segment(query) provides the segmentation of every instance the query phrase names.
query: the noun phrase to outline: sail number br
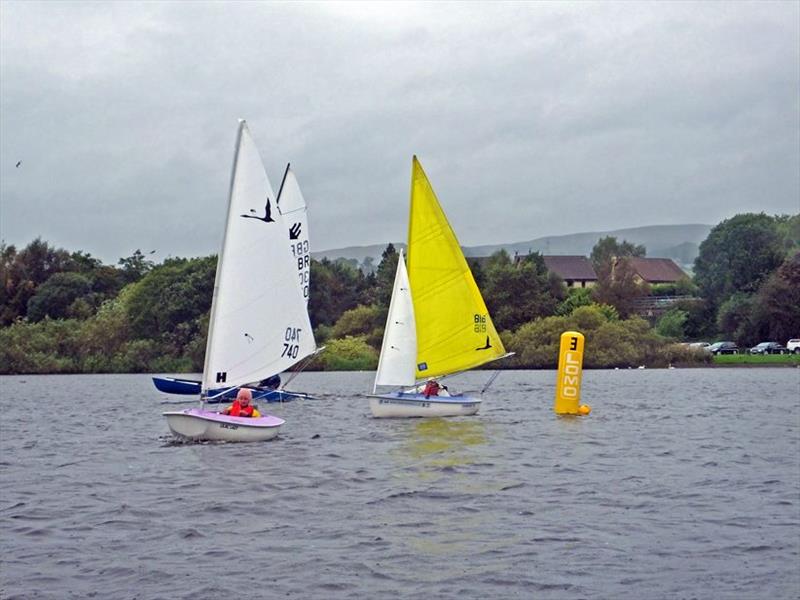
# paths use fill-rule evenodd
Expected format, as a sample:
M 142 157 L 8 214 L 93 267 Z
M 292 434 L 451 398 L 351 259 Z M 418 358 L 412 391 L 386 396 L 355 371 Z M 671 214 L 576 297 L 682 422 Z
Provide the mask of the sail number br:
M 300 340 L 301 328 L 291 327 L 287 327 L 285 333 L 285 339 L 283 345 L 283 350 L 281 356 L 284 357 L 297 358 L 300 350 Z
M 293 256 L 296 260 L 299 278 L 304 298 L 308 300 L 309 288 L 309 281 L 310 261 L 309 244 L 309 240 L 303 240 L 291 244 L 291 249 Z M 297 224 L 298 230 L 299 233 L 299 224 Z M 291 240 L 291 231 L 290 238 Z

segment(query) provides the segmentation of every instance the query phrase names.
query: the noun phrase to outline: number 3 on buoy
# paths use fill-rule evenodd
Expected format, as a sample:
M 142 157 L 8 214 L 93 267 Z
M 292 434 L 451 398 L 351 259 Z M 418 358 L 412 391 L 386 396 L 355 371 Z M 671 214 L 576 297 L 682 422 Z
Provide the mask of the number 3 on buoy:
M 587 405 L 579 405 L 584 347 L 584 337 L 580 332 L 568 331 L 561 335 L 554 410 L 556 414 L 579 415 L 587 415 L 592 409 Z

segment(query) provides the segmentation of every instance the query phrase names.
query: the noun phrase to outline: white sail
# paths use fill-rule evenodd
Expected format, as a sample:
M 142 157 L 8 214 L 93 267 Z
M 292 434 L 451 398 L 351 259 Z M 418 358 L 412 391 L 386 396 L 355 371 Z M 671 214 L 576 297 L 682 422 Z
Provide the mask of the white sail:
M 286 228 L 259 154 L 245 122 L 240 121 L 231 180 L 227 220 L 217 268 L 210 320 L 202 389 L 230 387 L 258 381 L 285 370 L 314 351 L 316 346 L 305 303 L 297 283 L 296 266 L 286 242 Z
M 402 249 L 399 254 L 397 268 L 375 381 L 374 390 L 380 385 L 405 386 L 413 386 L 415 382 L 417 345 L 416 329 L 411 291 Z
M 290 247 L 295 263 L 297 278 L 303 296 L 308 303 L 309 295 L 310 267 L 310 251 L 306 203 L 301 191 L 296 176 L 288 164 L 278 195 L 278 206 L 287 226 Z

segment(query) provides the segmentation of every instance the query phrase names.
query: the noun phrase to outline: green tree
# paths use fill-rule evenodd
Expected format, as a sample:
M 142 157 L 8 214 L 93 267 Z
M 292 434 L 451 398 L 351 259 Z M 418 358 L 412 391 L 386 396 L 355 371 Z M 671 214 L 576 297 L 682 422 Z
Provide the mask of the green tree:
M 676 362 L 696 362 L 705 358 L 682 348 L 675 348 L 673 344 L 656 334 L 645 321 L 637 317 L 626 320 L 608 317 L 607 313 L 600 306 L 583 306 L 576 308 L 570 316 L 551 316 L 526 323 L 514 332 L 504 332 L 504 343 L 506 348 L 517 353 L 513 363 L 515 367 L 538 368 L 555 368 L 557 361 L 560 337 L 564 331 L 575 330 L 584 334 L 586 341 L 584 363 L 589 368 L 632 367 L 641 365 L 662 366 Z
M 642 257 L 646 256 L 646 248 L 642 245 L 636 245 L 626 241 L 618 242 L 615 236 L 607 236 L 599 239 L 591 251 L 590 258 L 596 271 L 599 275 L 602 270 L 610 271 L 614 258 L 627 257 Z
M 28 302 L 36 294 L 36 289 L 55 273 L 76 270 L 76 265 L 66 250 L 53 248 L 38 237 L 22 250 L 17 252 L 14 246 L 7 246 L 3 244 L 0 248 L 0 256 L 2 260 L 2 279 L 3 283 L 2 304 L 0 311 L 0 324 L 8 324 L 20 317 L 26 317 Z
M 319 261 L 312 259 L 311 270 L 310 297 L 308 307 L 312 326 L 316 329 L 321 325 L 332 326 L 346 310 L 351 309 L 362 303 L 362 299 L 365 285 L 365 277 L 361 271 L 342 261 L 333 262 L 326 259 Z
M 65 272 L 54 274 L 38 287 L 35 293 L 28 301 L 27 314 L 30 321 L 39 321 L 46 317 L 57 319 L 66 317 L 68 308 L 78 299 L 87 294 L 91 288 L 91 284 L 88 278 L 81 274 L 73 272 Z
M 600 304 L 607 304 L 615 307 L 623 319 L 627 318 L 634 313 L 637 299 L 649 294 L 649 284 L 639 281 L 627 257 L 623 257 L 614 260 L 613 264 L 609 270 L 598 271 L 598 282 L 592 289 L 592 296 L 594 301 Z
M 782 241 L 782 245 L 788 258 L 790 258 L 800 251 L 800 213 L 793 215 L 784 215 L 775 217 L 777 229 L 779 235 Z
M 562 282 L 549 273 L 542 257 L 538 252 L 530 254 L 515 263 L 503 249 L 491 256 L 484 268 L 485 281 L 483 290 L 484 298 L 497 330 L 512 330 L 535 318 L 554 314 L 559 302 L 563 299 L 566 293 Z
M 748 213 L 737 215 L 722 222 L 713 228 L 706 239 L 701 243 L 694 267 L 695 281 L 699 287 L 702 295 L 715 307 L 719 307 L 736 293 L 751 294 L 755 293 L 763 282 L 783 262 L 784 252 L 783 243 L 776 224 L 776 219 L 763 213 L 757 214 Z
M 331 334 L 333 338 L 343 338 L 347 336 L 361 336 L 374 347 L 379 348 L 388 309 L 374 305 L 365 306 L 361 305 L 344 312 L 333 327 Z
M 17 252 L 15 245 L 7 245 L 3 242 L 0 242 L 0 325 L 6 325 L 11 323 L 18 315 L 18 313 L 11 304 L 11 300 L 14 296 L 17 282 L 15 281 L 13 273 L 13 267 Z
M 131 283 L 137 281 L 154 268 L 154 262 L 150 260 L 142 253 L 140 249 L 136 249 L 134 253 L 129 257 L 125 258 L 120 258 L 118 262 L 122 271 L 125 283 Z M 148 254 L 152 254 L 156 251 L 152 251 Z
M 695 298 L 697 299 L 685 300 L 676 303 L 675 308 L 680 310 L 686 313 L 686 320 L 684 323 L 684 329 L 685 339 L 696 340 L 711 339 L 717 335 L 716 318 L 715 310 L 708 302 L 703 299 Z
M 598 279 L 596 286 L 592 289 L 592 296 L 594 301 L 600 304 L 608 304 L 614 306 L 622 317 L 626 318 L 633 313 L 636 299 L 648 294 L 649 288 L 646 283 L 639 282 L 632 267 L 627 259 L 631 257 L 642 257 L 646 255 L 646 248 L 642 245 L 635 245 L 624 240 L 620 243 L 614 236 L 608 236 L 600 239 L 593 248 L 590 257 Z
M 165 262 L 152 270 L 133 286 L 128 302 L 128 316 L 133 338 L 158 340 L 166 344 L 174 354 L 181 354 L 186 346 L 196 335 L 200 327 L 200 319 L 207 315 L 211 305 L 216 268 L 216 256 L 194 259 L 175 259 Z
M 558 315 L 565 316 L 571 314 L 577 307 L 593 305 L 592 292 L 591 288 L 568 288 L 567 293 L 567 297 L 560 303 L 556 309 L 556 314 Z
M 377 368 L 378 352 L 368 344 L 362 336 L 346 336 L 345 338 L 329 340 L 326 344 L 326 349 L 315 358 L 312 366 L 328 371 L 343 370 L 371 370 Z
M 727 339 L 731 339 L 741 346 L 746 347 L 755 343 L 757 339 L 761 337 L 758 319 L 754 318 L 757 306 L 757 299 L 754 294 L 736 293 L 731 296 L 720 306 L 717 316 L 717 328 Z
M 758 308 L 755 317 L 763 320 L 760 329 L 766 333 L 766 337 L 772 340 L 784 343 L 791 338 L 797 337 L 800 330 L 800 251 L 786 260 L 767 280 L 759 290 L 757 298 Z
M 673 308 L 660 317 L 656 325 L 656 332 L 661 336 L 678 340 L 685 339 L 685 324 L 688 318 L 687 312 L 677 308 Z
M 380 306 L 385 306 L 387 311 L 391 297 L 399 258 L 399 254 L 390 242 L 382 254 L 381 261 L 375 274 L 375 296 L 373 301 Z

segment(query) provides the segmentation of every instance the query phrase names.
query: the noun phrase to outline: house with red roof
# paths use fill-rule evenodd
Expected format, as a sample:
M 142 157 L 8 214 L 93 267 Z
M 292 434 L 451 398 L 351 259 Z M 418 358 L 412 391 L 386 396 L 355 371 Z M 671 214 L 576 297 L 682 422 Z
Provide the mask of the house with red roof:
M 590 260 L 586 256 L 568 255 L 545 255 L 543 259 L 548 270 L 560 276 L 568 287 L 586 288 L 594 286 L 597 282 L 598 278 Z
M 651 284 L 676 283 L 689 277 L 672 259 L 664 258 L 626 257 L 627 262 L 633 271 L 635 279 L 640 283 L 644 282 Z

